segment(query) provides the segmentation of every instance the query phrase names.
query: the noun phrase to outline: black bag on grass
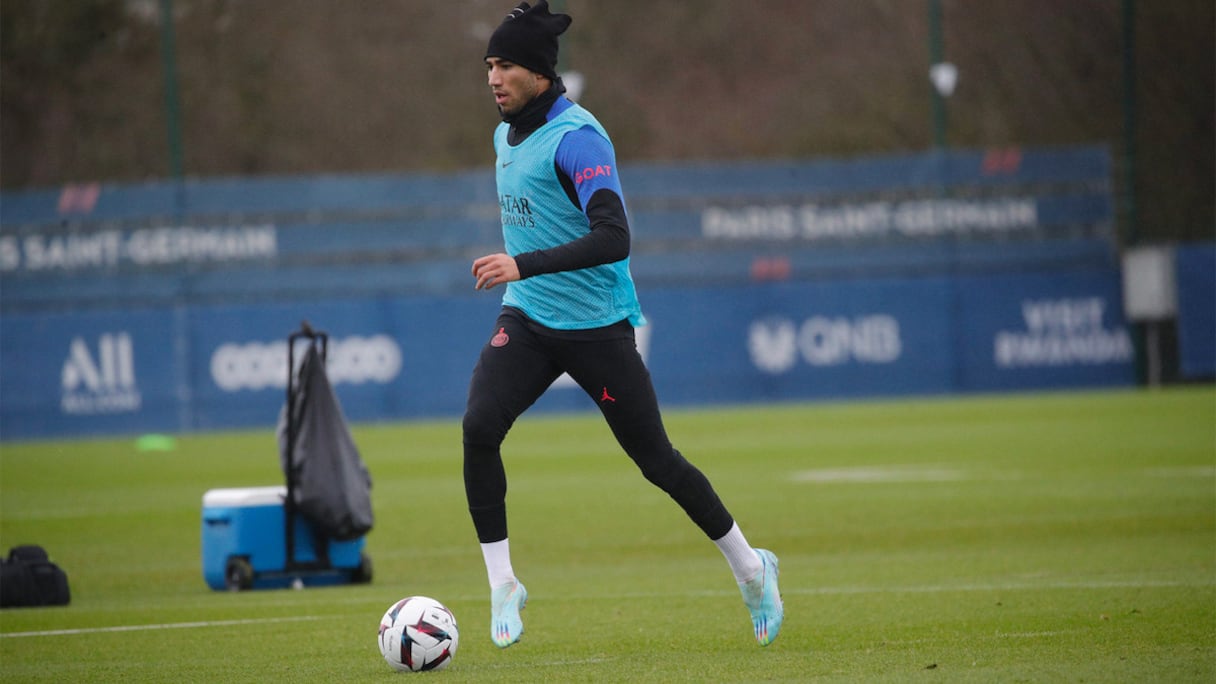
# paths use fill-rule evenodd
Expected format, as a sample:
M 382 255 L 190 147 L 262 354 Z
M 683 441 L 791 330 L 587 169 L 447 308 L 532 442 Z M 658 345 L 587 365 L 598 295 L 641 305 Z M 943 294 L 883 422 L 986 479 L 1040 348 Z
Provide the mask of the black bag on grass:
M 11 548 L 7 558 L 0 558 L 0 607 L 25 607 L 59 605 L 67 605 L 70 601 L 70 593 L 66 573 L 50 560 L 45 549 L 37 545 L 23 545 Z

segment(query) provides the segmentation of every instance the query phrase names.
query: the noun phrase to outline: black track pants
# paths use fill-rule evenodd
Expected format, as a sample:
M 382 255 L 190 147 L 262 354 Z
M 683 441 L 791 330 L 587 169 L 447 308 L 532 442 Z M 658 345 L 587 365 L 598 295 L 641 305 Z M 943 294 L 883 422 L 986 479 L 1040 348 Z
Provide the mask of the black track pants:
M 539 334 L 519 314 L 505 310 L 496 323 L 494 335 L 483 349 L 472 376 L 463 424 L 464 476 L 467 500 L 479 541 L 485 543 L 507 539 L 506 497 L 507 483 L 500 447 L 513 423 L 563 372 L 567 372 L 599 407 L 618 442 L 648 480 L 670 495 L 710 539 L 718 539 L 729 531 L 734 521 L 705 476 L 673 447 L 665 431 L 651 379 L 636 348 L 632 328 L 621 323 L 611 329 L 621 334 L 601 339 L 587 340 Z

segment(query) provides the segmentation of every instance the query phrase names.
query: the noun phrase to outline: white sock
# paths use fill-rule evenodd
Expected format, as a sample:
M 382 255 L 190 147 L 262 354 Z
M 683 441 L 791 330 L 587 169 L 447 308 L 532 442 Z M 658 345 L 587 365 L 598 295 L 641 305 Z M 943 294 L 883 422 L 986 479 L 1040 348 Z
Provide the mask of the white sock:
M 481 548 L 491 589 L 516 581 L 511 562 L 508 538 L 501 541 L 481 544 Z
M 763 564 L 759 557 L 747 541 L 736 522 L 727 534 L 714 541 L 728 562 L 737 582 L 743 583 L 756 577 L 763 571 Z

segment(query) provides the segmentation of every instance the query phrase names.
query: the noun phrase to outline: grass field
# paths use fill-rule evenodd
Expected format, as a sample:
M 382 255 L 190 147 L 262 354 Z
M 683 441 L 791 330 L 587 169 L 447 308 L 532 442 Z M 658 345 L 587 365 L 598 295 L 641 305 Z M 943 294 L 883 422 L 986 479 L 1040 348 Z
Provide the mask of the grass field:
M 135 439 L 7 444 L 0 448 L 0 546 L 39 542 L 69 574 L 74 599 L 69 607 L 0 612 L 0 680 L 7 682 L 360 682 L 412 676 L 445 681 L 749 681 L 1216 682 L 1216 390 L 1209 386 L 1171 390 L 1049 394 L 667 412 L 671 439 L 709 476 L 753 543 L 779 553 L 787 618 L 779 640 L 765 650 L 755 645 L 745 609 L 722 556 L 663 494 L 643 481 L 596 416 L 525 416 L 506 442 L 514 565 L 531 593 L 522 643 L 501 652 L 488 639 L 488 586 L 462 494 L 458 421 L 353 427 L 373 477 L 376 524 L 366 543 L 376 571 L 371 585 L 232 593 L 210 591 L 202 581 L 199 552 L 201 497 L 209 488 L 280 484 L 272 431 L 183 436 L 168 450 L 140 450 Z M 457 614 L 463 638 L 451 668 L 426 675 L 395 675 L 382 660 L 375 644 L 377 620 L 391 601 L 413 593 L 439 597 Z

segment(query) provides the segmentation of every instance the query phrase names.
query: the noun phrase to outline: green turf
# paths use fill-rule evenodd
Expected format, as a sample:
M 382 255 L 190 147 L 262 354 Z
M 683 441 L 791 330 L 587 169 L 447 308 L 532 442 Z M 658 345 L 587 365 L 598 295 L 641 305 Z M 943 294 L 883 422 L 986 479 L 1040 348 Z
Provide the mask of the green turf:
M 754 644 L 746 611 L 723 559 L 670 501 L 641 478 L 596 416 L 524 417 L 506 442 L 513 564 L 531 592 L 522 643 L 501 652 L 488 639 L 488 586 L 462 494 L 459 421 L 354 427 L 355 437 L 373 474 L 376 526 L 366 542 L 376 570 L 372 585 L 233 593 L 210 591 L 202 581 L 199 548 L 201 497 L 208 488 L 281 484 L 272 431 L 187 436 L 170 445 L 131 439 L 2 445 L 0 449 L 0 548 L 31 541 L 44 545 L 69 574 L 74 598 L 69 608 L 11 609 L 0 612 L 0 681 L 383 682 L 396 676 L 380 658 L 375 643 L 377 619 L 393 600 L 409 594 L 427 594 L 446 602 L 459 619 L 463 641 L 450 669 L 424 676 L 450 681 L 799 681 L 1216 682 L 1216 390 L 1207 386 L 1159 391 L 1051 394 L 667 412 L 672 441 L 711 478 L 752 542 L 780 554 L 787 620 L 778 642 L 763 650 Z

